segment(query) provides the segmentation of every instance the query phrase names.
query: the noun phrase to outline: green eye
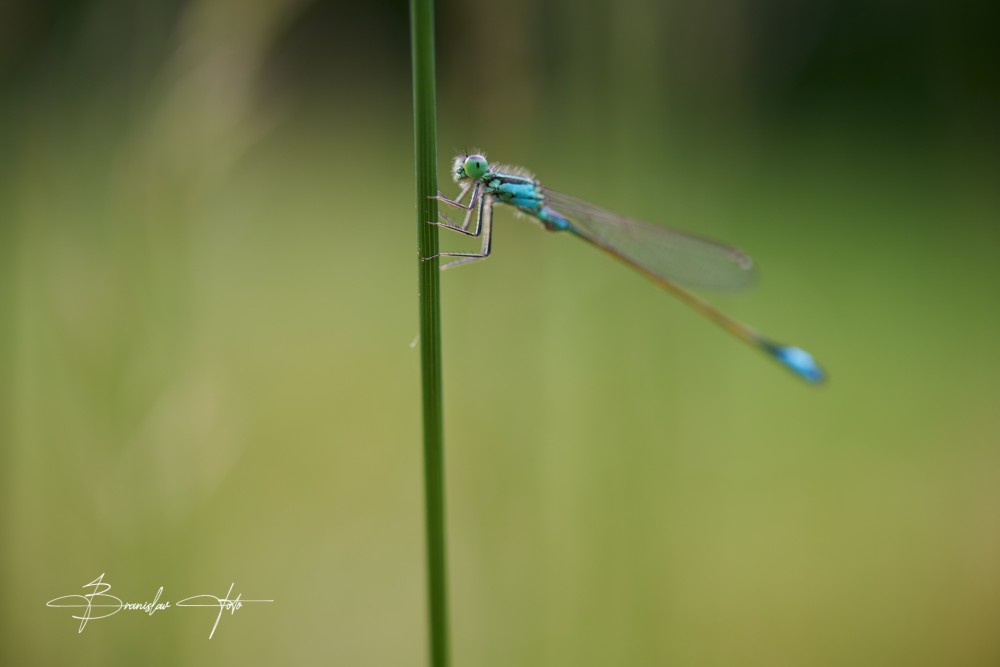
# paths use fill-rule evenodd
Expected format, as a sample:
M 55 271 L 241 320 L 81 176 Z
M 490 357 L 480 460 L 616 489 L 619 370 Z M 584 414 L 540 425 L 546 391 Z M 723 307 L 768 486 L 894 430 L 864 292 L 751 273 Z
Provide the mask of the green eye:
M 465 159 L 463 167 L 467 176 L 473 180 L 477 180 L 487 173 L 488 167 L 488 163 L 484 156 L 480 155 L 470 155 Z

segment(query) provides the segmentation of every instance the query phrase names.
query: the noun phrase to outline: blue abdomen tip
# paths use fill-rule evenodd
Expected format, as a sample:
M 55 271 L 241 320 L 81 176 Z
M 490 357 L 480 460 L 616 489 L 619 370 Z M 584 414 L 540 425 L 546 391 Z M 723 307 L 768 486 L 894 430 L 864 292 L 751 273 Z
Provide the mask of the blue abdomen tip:
M 776 359 L 799 376 L 812 383 L 820 383 L 824 381 L 825 375 L 823 371 L 810 353 L 800 348 L 792 346 L 776 346 L 770 350 Z

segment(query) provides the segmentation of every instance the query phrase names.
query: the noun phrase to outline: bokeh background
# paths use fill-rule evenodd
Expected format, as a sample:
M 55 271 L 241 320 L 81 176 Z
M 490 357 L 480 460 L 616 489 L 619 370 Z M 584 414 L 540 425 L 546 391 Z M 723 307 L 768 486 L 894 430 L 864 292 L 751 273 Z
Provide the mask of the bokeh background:
M 498 213 L 492 260 L 442 276 L 452 639 L 455 665 L 1000 665 L 1000 308 L 1000 92 L 997 3 L 870 0 L 561 1 L 439 2 L 439 134 L 442 182 L 452 153 L 477 145 L 498 161 L 527 165 L 550 186 L 632 215 L 722 238 L 748 249 L 760 266 L 760 284 L 748 294 L 711 297 L 724 310 L 817 355 L 833 377 L 822 389 L 805 386 L 627 269 L 582 244 Z M 416 299 L 415 219 L 407 7 L 400 1 L 221 0 L 5 1 L 0 7 L 0 661 L 4 665 L 426 664 Z M 227 591 L 276 600 L 226 617 L 210 642 L 211 610 L 116 616 L 77 632 L 68 612 L 44 606 L 101 575 L 129 602 Z

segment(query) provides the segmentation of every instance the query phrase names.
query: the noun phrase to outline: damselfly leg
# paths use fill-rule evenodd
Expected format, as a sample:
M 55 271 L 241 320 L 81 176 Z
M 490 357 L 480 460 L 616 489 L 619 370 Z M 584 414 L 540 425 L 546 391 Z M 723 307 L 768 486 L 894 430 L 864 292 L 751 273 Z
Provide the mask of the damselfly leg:
M 479 237 L 481 232 L 481 215 L 477 216 L 477 224 L 476 229 L 473 233 L 468 231 L 472 216 L 477 210 L 477 205 L 481 197 L 481 184 L 477 183 L 472 190 L 472 196 L 468 205 L 460 204 L 461 200 L 465 195 L 467 190 L 463 190 L 458 197 L 454 201 L 447 198 L 440 194 L 434 199 L 457 208 L 468 211 L 461 225 L 457 225 L 445 213 L 439 213 L 439 216 L 447 222 L 444 223 L 432 221 L 428 223 L 444 228 L 459 232 L 468 236 Z
M 437 223 L 432 223 L 444 228 L 459 232 L 469 236 L 477 237 L 482 236 L 482 244 L 480 253 L 440 252 L 436 255 L 428 258 L 423 258 L 425 261 L 437 257 L 455 257 L 460 258 L 440 266 L 441 270 L 484 259 L 490 255 L 492 247 L 492 210 L 493 202 L 492 197 L 479 194 L 474 191 L 473 198 L 478 199 L 476 231 L 471 233 L 459 227 Z

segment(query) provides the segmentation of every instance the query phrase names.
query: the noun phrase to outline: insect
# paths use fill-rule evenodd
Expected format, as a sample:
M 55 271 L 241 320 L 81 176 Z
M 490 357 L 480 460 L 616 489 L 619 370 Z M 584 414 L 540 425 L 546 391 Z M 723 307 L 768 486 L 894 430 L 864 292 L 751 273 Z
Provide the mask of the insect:
M 441 266 L 441 270 L 487 258 L 491 254 L 493 205 L 497 202 L 511 206 L 534 219 L 549 231 L 566 232 L 585 240 L 640 272 L 733 335 L 766 354 L 809 383 L 822 383 L 825 373 L 810 354 L 801 348 L 779 344 L 726 315 L 687 289 L 729 290 L 747 287 L 753 280 L 753 260 L 738 248 L 685 232 L 633 219 L 604 210 L 577 198 L 550 190 L 523 169 L 490 164 L 483 154 L 456 155 L 453 164 L 453 176 L 461 191 L 453 201 L 440 192 L 434 198 L 446 205 L 465 211 L 464 221 L 457 223 L 442 213 L 442 222 L 429 222 L 443 228 L 473 237 L 483 238 L 479 253 L 441 252 L 434 256 L 455 258 Z

